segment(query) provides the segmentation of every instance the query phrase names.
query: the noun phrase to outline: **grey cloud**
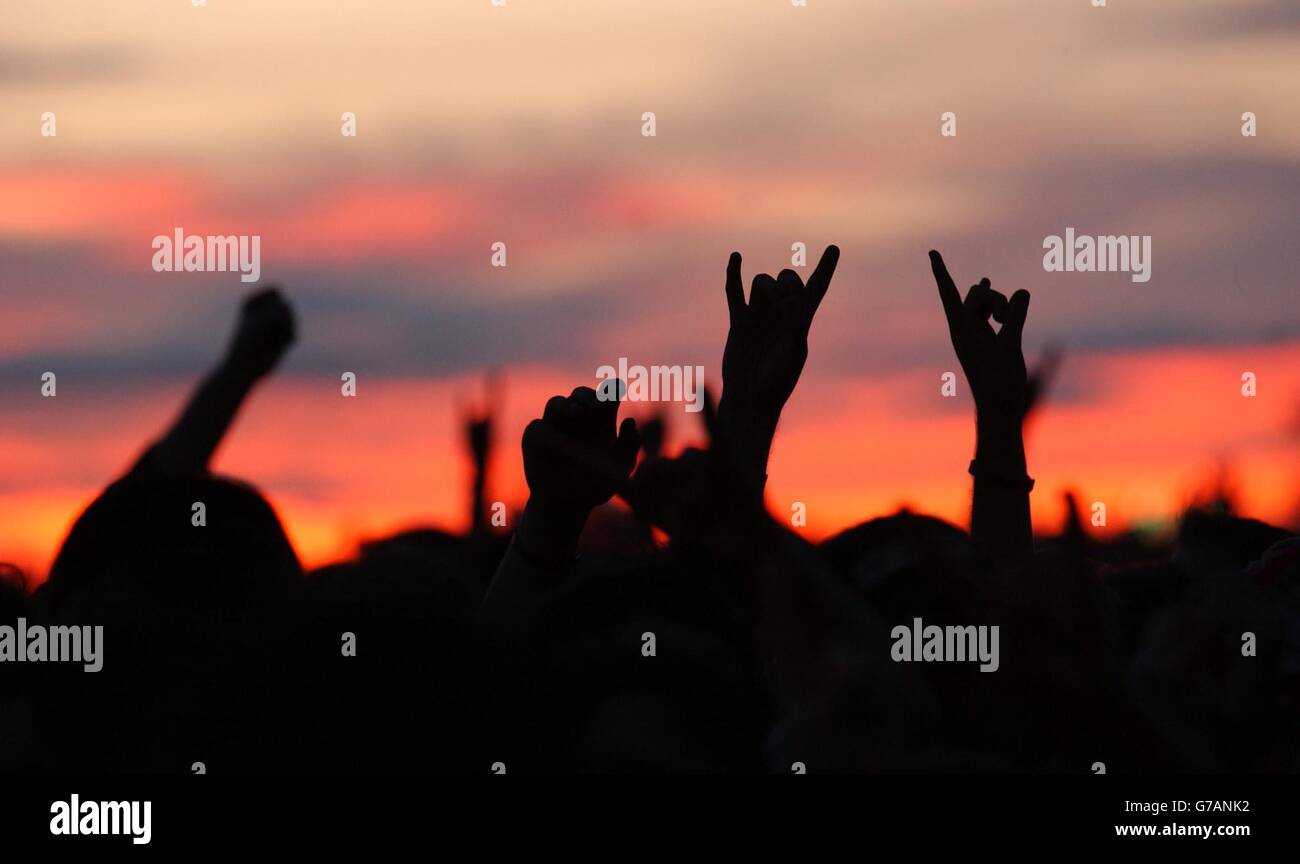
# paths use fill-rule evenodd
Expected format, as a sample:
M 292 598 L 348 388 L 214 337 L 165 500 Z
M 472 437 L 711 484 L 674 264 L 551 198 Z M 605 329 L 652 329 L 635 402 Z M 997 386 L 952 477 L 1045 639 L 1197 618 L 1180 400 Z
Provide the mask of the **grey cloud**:
M 0 46 L 0 87 L 94 83 L 123 78 L 137 71 L 139 67 L 138 61 L 123 46 L 94 44 L 88 45 L 33 48 L 9 44 Z

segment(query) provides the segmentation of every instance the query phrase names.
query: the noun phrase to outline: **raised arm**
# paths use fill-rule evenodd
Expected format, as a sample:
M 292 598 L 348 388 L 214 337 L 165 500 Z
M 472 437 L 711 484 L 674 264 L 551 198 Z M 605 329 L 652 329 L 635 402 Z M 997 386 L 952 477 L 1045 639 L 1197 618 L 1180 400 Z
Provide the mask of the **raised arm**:
M 192 474 L 206 471 L 216 448 L 224 436 L 244 400 L 256 382 L 271 371 L 294 340 L 295 326 L 292 310 L 277 290 L 270 288 L 251 295 L 244 303 L 233 339 L 224 357 L 196 388 L 179 417 L 152 449 L 153 460 L 160 469 L 174 474 Z
M 634 420 L 627 418 L 618 426 L 618 390 L 605 400 L 589 387 L 578 387 L 568 397 L 556 396 L 548 401 L 542 417 L 527 425 L 522 442 L 524 469 L 530 493 L 513 538 L 485 598 L 482 615 L 498 621 L 527 616 L 545 604 L 569 582 L 575 568 L 577 543 L 592 509 L 607 502 L 632 470 L 641 443 Z
M 1009 299 L 993 289 L 987 277 L 972 287 L 963 301 L 939 253 L 931 250 L 930 257 L 954 350 L 973 394 L 977 415 L 976 453 L 970 469 L 974 477 L 971 529 L 972 540 L 998 562 L 1023 560 L 1032 554 L 1032 530 L 1028 500 L 1032 482 L 1027 473 L 1022 427 L 1028 400 L 1028 380 L 1021 342 L 1030 296 L 1026 290 L 1017 290 Z M 990 324 L 990 317 L 1002 325 L 996 332 Z

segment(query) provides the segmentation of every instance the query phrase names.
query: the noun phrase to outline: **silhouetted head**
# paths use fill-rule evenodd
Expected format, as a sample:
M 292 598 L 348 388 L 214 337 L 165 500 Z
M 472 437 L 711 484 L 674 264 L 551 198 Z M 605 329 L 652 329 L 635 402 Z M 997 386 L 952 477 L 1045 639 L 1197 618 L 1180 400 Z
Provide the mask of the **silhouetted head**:
M 871 520 L 844 531 L 822 542 L 819 549 L 832 571 L 858 591 L 883 615 L 917 615 L 946 606 L 962 577 L 976 561 L 976 553 L 967 534 L 955 526 L 937 518 L 902 510 L 895 514 Z
M 145 595 L 159 601 L 211 609 L 211 604 L 238 609 L 246 606 L 242 599 L 249 593 L 274 594 L 295 588 L 301 581 L 301 567 L 276 515 L 264 498 L 249 485 L 209 475 L 174 477 L 148 471 L 135 471 L 109 486 L 79 517 L 61 548 L 50 573 L 48 589 L 61 600 L 81 593 Z
M 118 770 L 188 770 L 191 759 L 230 769 L 272 766 L 289 751 L 298 729 L 287 713 L 294 707 L 292 653 L 297 647 L 301 594 L 301 568 L 276 516 L 265 500 L 249 486 L 210 476 L 168 477 L 143 466 L 112 485 L 84 511 L 70 532 L 40 593 L 39 613 L 48 623 L 102 628 L 102 670 L 93 674 L 69 667 L 51 670 L 44 685 L 45 724 L 65 744 L 60 753 L 74 768 Z M 85 723 L 93 716 L 96 733 L 85 741 Z
M 1258 558 L 1274 544 L 1293 536 L 1289 531 L 1252 519 L 1214 510 L 1193 509 L 1186 512 L 1180 521 L 1174 552 L 1175 561 L 1192 576 L 1204 576 L 1237 572 Z

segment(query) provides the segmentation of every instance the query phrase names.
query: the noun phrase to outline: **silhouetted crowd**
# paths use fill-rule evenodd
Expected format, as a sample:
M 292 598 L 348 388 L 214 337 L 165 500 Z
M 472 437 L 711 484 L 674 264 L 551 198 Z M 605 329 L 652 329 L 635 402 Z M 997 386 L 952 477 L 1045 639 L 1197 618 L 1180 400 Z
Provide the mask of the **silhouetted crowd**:
M 209 473 L 209 460 L 251 388 L 272 370 L 295 337 L 293 313 L 275 289 L 248 298 L 230 347 L 166 432 L 80 515 L 41 586 L 29 594 L 12 567 L 0 572 L 0 625 L 103 625 L 102 670 L 91 674 L 75 663 L 0 663 L 0 764 L 5 770 L 151 772 L 315 771 L 863 771 L 1109 771 L 1298 771 L 1300 762 L 1300 540 L 1288 531 L 1234 515 L 1224 503 L 1188 509 L 1169 539 L 1086 530 L 1072 498 L 1064 530 L 1051 536 L 1031 528 L 1024 422 L 1041 404 L 1047 376 L 1027 372 L 1020 343 L 1030 295 L 1000 295 L 986 278 L 961 296 L 937 252 L 930 258 L 951 341 L 976 403 L 976 453 L 970 467 L 971 531 L 908 510 L 867 521 L 813 545 L 765 508 L 767 457 L 808 354 L 808 334 L 840 255 L 830 246 L 806 282 L 793 270 L 755 277 L 746 299 L 737 253 L 726 266 L 728 318 L 720 400 L 705 399 L 706 446 L 667 455 L 663 422 L 618 422 L 620 389 L 580 387 L 547 403 L 521 439 L 529 502 L 500 530 L 489 521 L 483 484 L 493 444 L 490 416 L 467 422 L 466 444 L 475 467 L 472 528 L 463 535 L 421 529 L 362 544 L 355 559 L 305 572 L 270 503 L 251 485 Z M 995 672 L 970 662 L 899 662 L 894 629 L 918 620 L 940 626 L 998 626 L 1000 657 Z

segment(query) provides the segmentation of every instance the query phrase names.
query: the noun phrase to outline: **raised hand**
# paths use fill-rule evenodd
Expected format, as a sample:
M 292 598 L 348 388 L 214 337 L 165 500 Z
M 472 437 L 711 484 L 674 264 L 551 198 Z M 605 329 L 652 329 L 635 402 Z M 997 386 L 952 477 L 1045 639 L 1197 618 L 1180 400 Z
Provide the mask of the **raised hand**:
M 224 358 L 197 387 L 181 414 L 160 440 L 151 449 L 154 461 L 163 471 L 180 474 L 190 474 L 205 471 L 215 451 L 254 384 L 272 370 L 294 340 L 295 326 L 292 310 L 277 289 L 269 288 L 249 296 L 243 304 L 234 336 Z
M 619 401 L 601 401 L 590 387 L 578 387 L 568 397 L 554 396 L 546 405 L 542 418 L 533 420 L 525 429 L 522 444 L 525 474 L 530 490 L 530 500 L 586 512 L 610 500 L 617 489 L 608 474 L 593 467 L 592 463 L 598 460 L 612 464 L 626 477 L 632 470 L 640 444 L 635 421 L 628 417 L 616 428 Z
M 1022 423 L 1029 404 L 1030 390 L 1021 343 L 1030 297 L 1027 291 L 1019 290 L 1009 299 L 992 289 L 987 277 L 970 289 L 964 304 L 939 252 L 930 251 L 931 264 L 947 320 L 951 340 L 974 397 L 977 414 L 976 458 L 972 464 L 974 483 L 971 524 L 972 540 L 998 562 L 1020 562 L 1032 554 L 1032 534 L 1028 498 L 1033 483 L 1027 475 Z M 999 331 L 993 331 L 989 318 L 1002 324 Z
M 592 509 L 608 501 L 631 472 L 641 445 L 635 422 L 629 417 L 617 428 L 618 400 L 600 400 L 595 390 L 580 386 L 567 397 L 557 396 L 548 401 L 542 417 L 527 424 L 522 441 L 524 471 L 531 492 L 516 533 L 516 545 L 522 545 L 526 557 L 536 564 L 557 566 L 572 558 L 582 529 Z
M 930 251 L 931 265 L 947 320 L 951 341 L 971 390 L 980 416 L 1021 420 L 1028 404 L 1028 379 L 1022 349 L 1022 334 L 1030 299 L 1029 291 L 1017 290 L 1010 299 L 993 289 L 987 276 L 971 288 L 963 302 L 940 254 L 936 251 Z M 994 331 L 989 318 L 1001 324 L 1001 330 Z
M 747 447 L 762 464 L 757 466 L 760 474 L 765 471 L 766 459 L 781 411 L 797 384 L 808 355 L 808 335 L 815 313 L 828 289 L 839 258 L 839 247 L 828 245 L 806 285 L 794 270 L 785 269 L 775 278 L 763 273 L 754 277 L 748 303 L 744 297 L 740 253 L 731 253 L 726 275 L 726 289 L 730 326 L 723 358 L 723 391 L 719 414 L 724 425 L 746 438 Z
M 764 533 L 768 519 L 763 503 L 762 487 L 754 479 L 728 431 L 720 426 L 712 395 L 705 389 L 703 410 L 705 426 L 709 436 L 708 450 L 689 448 L 676 457 L 647 459 L 620 491 L 639 516 L 663 530 L 677 543 L 683 542 L 720 547 L 731 556 L 757 552 L 752 542 Z
M 492 424 L 491 416 L 468 418 L 465 423 L 466 438 L 474 465 L 480 471 L 486 464 L 490 447 Z
M 662 452 L 666 430 L 666 417 L 661 409 L 655 415 L 641 423 L 639 429 L 641 435 L 643 456 L 646 461 L 658 458 Z
M 591 388 L 579 387 L 568 397 L 555 396 L 547 403 L 542 417 L 527 424 L 522 441 L 524 467 L 530 495 L 515 530 L 514 537 L 493 578 L 479 613 L 482 620 L 500 625 L 504 631 L 518 637 L 525 622 L 546 611 L 564 585 L 576 577 L 575 556 L 578 541 L 591 510 L 625 487 L 641 444 L 635 422 L 628 417 L 616 431 L 618 400 L 602 401 Z M 617 382 L 616 393 L 622 394 L 622 382 Z
M 231 368 L 254 378 L 263 377 L 273 369 L 295 339 L 295 322 L 292 310 L 278 290 L 272 287 L 249 296 L 243 304 L 236 330 L 226 355 L 226 362 Z

